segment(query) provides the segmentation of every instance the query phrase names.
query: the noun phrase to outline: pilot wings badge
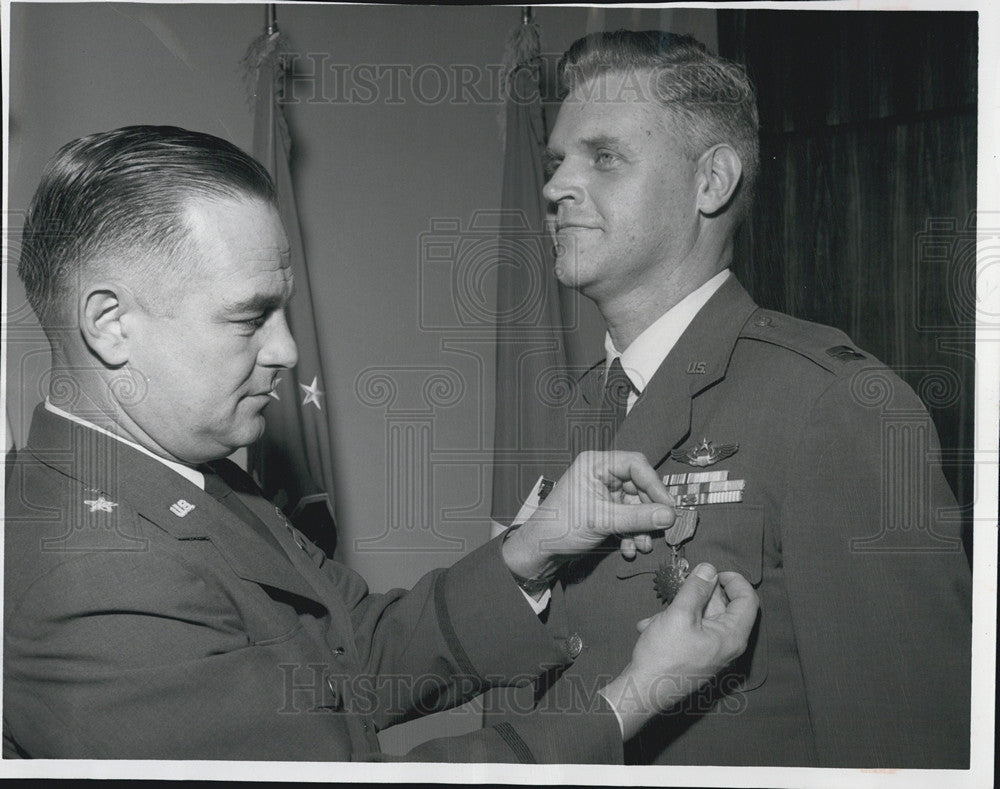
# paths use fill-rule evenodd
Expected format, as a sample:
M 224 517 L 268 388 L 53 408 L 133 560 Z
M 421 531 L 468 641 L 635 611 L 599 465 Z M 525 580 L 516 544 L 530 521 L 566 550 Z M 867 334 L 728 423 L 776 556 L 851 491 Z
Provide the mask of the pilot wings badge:
M 671 451 L 670 455 L 673 460 L 696 467 L 705 467 L 730 457 L 739 450 L 739 444 L 728 444 L 716 446 L 706 438 L 702 438 L 702 442 L 688 449 L 680 449 Z

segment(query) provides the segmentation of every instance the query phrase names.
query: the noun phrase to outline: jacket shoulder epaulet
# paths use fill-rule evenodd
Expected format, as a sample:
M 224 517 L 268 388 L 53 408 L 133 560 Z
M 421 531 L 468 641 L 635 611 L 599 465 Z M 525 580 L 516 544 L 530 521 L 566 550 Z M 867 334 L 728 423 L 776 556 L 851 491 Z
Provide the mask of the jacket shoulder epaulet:
M 873 363 L 874 358 L 858 348 L 844 332 L 833 327 L 803 320 L 775 311 L 759 308 L 749 317 L 740 334 L 740 338 L 768 343 L 793 351 L 832 373 L 839 374 L 860 363 Z

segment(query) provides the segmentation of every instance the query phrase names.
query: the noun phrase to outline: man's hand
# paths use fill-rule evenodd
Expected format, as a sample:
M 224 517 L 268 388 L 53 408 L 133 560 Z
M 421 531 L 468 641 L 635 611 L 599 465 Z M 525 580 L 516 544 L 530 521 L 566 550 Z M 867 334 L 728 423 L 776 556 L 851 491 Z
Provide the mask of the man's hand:
M 758 598 L 751 585 L 739 573 L 725 572 L 718 574 L 710 564 L 699 564 L 682 586 L 673 602 L 662 612 L 637 624 L 641 634 L 633 650 L 632 660 L 621 675 L 600 691 L 619 715 L 622 722 L 624 740 L 634 736 L 646 721 L 676 704 L 710 680 L 724 667 L 743 653 L 758 610 Z M 715 593 L 720 580 L 728 601 L 722 612 L 712 615 L 708 612 L 719 609 L 720 599 Z
M 671 526 L 674 520 L 673 500 L 655 471 L 641 454 L 628 452 L 585 452 L 580 454 L 528 521 L 509 533 L 503 545 L 504 560 L 513 573 L 527 579 L 550 579 L 562 561 L 584 553 L 601 544 L 608 536 L 637 534 L 635 541 L 627 537 L 623 542 L 623 553 L 634 555 L 637 543 L 641 550 L 650 551 L 651 541 L 648 532 L 661 531 Z

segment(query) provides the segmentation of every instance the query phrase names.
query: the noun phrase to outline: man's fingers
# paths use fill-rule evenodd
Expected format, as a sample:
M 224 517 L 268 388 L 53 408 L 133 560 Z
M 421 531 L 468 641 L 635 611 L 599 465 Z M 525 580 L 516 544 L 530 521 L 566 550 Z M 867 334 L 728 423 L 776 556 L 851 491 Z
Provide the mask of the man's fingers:
M 604 484 L 610 487 L 620 486 L 625 481 L 630 481 L 638 491 L 647 494 L 653 502 L 673 505 L 674 501 L 657 473 L 641 453 L 613 451 L 613 452 L 593 453 L 597 456 L 592 459 L 593 469 Z
M 726 596 L 721 586 L 716 586 L 707 604 L 704 614 L 704 619 L 714 619 L 725 613 L 727 604 Z
M 654 503 L 649 494 L 637 486 L 631 480 L 627 480 L 622 485 L 622 491 L 624 495 L 623 501 L 632 501 L 637 500 L 643 503 Z
M 605 535 L 615 534 L 624 535 L 665 530 L 673 523 L 675 515 L 672 508 L 658 504 L 621 504 L 609 503 L 600 510 L 599 520 L 595 524 L 596 530 Z
M 717 617 L 717 621 L 728 624 L 733 628 L 735 635 L 745 640 L 749 635 L 754 623 L 759 605 L 758 596 L 750 583 L 741 575 L 735 572 L 724 572 L 719 575 L 719 580 L 729 600 L 725 613 Z
M 698 623 L 702 618 L 707 605 L 718 582 L 718 575 L 715 568 L 711 564 L 701 563 L 694 568 L 694 570 L 682 585 L 670 606 L 670 610 L 679 610 L 686 613 L 692 622 Z
M 652 537 L 648 534 L 639 533 L 630 537 L 623 537 L 620 544 L 620 553 L 625 559 L 630 561 L 634 559 L 638 553 L 646 554 L 652 552 Z
M 632 538 L 635 544 L 636 549 L 641 553 L 645 554 L 651 552 L 653 547 L 653 540 L 651 534 L 635 534 Z

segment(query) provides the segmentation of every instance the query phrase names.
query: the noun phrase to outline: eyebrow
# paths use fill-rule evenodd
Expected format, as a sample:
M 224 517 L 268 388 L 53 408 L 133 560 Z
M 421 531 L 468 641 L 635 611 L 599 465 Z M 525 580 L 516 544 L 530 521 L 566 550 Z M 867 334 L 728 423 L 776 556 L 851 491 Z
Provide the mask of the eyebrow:
M 629 154 L 634 153 L 634 149 L 624 138 L 612 135 L 601 134 L 580 139 L 578 144 L 590 150 L 596 150 L 603 147 L 608 147 L 617 149 Z M 560 161 L 564 156 L 557 153 L 547 145 L 543 152 L 543 160 L 545 164 Z
M 227 305 L 227 311 L 238 314 L 251 313 L 262 313 L 281 308 L 285 305 L 286 300 L 284 295 L 271 294 L 256 294 L 243 300 L 233 303 Z M 288 298 L 292 295 L 289 291 Z
M 581 144 L 589 148 L 594 149 L 605 147 L 616 148 L 628 152 L 632 152 L 632 146 L 623 138 L 611 135 L 599 135 L 582 139 Z

